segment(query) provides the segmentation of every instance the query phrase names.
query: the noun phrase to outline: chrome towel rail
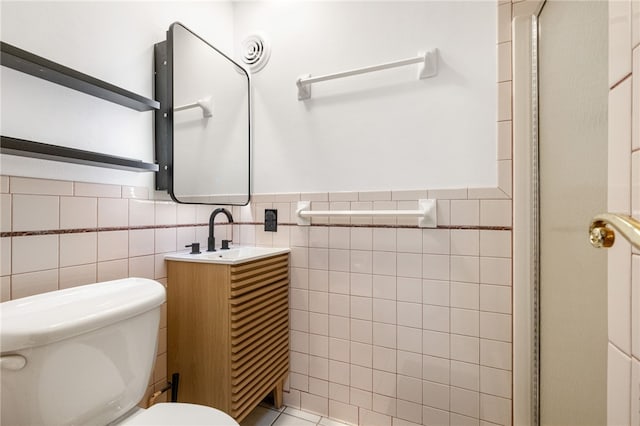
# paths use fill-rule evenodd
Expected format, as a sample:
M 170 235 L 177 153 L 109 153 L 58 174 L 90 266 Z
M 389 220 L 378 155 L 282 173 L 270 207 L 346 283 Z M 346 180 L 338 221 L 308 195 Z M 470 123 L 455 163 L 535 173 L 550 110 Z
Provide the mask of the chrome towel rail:
M 391 62 L 340 72 L 313 77 L 309 75 L 301 76 L 296 82 L 298 89 L 298 100 L 306 100 L 311 98 L 311 84 L 329 80 L 347 77 L 355 75 L 414 64 L 421 64 L 418 73 L 418 78 L 421 79 L 432 77 L 437 74 L 437 49 L 435 48 L 425 52 L 420 52 L 417 57 L 409 58 Z
M 298 225 L 311 225 L 311 217 L 315 216 L 334 217 L 340 216 L 345 217 L 395 217 L 418 217 L 418 227 L 429 228 L 435 228 L 437 224 L 436 203 L 436 199 L 418 199 L 419 210 L 337 210 L 315 211 L 310 210 L 310 201 L 298 201 L 296 213 Z
M 622 234 L 622 236 L 630 242 L 635 248 L 640 249 L 640 222 L 632 217 L 620 214 L 604 213 L 595 216 L 592 220 L 589 229 L 590 241 L 593 246 L 597 248 L 608 248 L 614 245 L 615 239 L 615 234 L 614 229 Z

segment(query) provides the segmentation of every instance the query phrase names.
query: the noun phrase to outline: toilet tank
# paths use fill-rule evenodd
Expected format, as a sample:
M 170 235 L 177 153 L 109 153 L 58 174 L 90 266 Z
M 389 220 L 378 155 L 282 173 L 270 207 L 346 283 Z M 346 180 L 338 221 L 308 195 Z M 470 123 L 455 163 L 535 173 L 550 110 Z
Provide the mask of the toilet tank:
M 139 278 L 128 278 L 51 292 L 6 302 L 0 304 L 0 337 L 1 425 L 104 425 L 118 418 L 137 405 L 146 392 L 155 357 L 161 305 L 166 299 L 164 286 L 152 280 Z

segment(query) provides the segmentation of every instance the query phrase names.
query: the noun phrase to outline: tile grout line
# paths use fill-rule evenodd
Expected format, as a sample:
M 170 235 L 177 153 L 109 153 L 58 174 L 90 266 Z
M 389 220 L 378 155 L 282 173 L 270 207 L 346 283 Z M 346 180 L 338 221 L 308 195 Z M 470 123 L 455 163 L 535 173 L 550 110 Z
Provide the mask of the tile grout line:
M 284 409 L 281 411 L 277 411 L 278 413 L 276 417 L 274 419 L 270 424 L 270 426 L 273 426 L 281 416 L 284 411 Z

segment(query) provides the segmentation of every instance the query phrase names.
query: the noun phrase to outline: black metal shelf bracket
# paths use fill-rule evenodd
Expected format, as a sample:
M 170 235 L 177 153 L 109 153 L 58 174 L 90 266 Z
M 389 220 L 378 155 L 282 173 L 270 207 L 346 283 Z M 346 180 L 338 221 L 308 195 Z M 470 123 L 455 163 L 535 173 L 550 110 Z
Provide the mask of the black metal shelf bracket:
M 39 78 L 115 103 L 139 111 L 156 110 L 160 108 L 160 102 L 150 99 L 77 71 L 3 42 L 0 42 L 0 65 L 8 67 Z
M 157 164 L 143 162 L 139 160 L 65 147 L 4 136 L 0 136 L 0 153 L 8 155 L 12 155 L 49 160 L 92 166 L 137 172 L 157 172 L 159 168 Z

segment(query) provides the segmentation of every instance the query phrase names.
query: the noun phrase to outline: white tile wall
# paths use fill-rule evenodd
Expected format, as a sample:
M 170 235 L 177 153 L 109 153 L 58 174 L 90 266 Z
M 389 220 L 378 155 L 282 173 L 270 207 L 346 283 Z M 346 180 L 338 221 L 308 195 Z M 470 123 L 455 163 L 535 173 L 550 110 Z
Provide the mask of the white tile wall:
M 94 262 L 90 264 L 66 267 L 61 267 L 59 270 L 59 289 L 68 288 L 82 285 L 95 283 L 97 276 L 97 266 Z
M 149 192 L 148 188 L 142 187 L 123 186 L 121 189 L 122 198 L 149 199 Z
M 632 268 L 631 309 L 631 353 L 636 359 L 640 359 L 640 256 L 634 255 L 632 257 Z
M 451 200 L 450 205 L 451 210 L 450 213 L 450 225 L 467 226 L 478 226 L 480 222 L 480 204 L 478 200 Z
M 640 185 L 637 160 L 640 147 L 640 127 L 638 110 L 640 106 L 640 87 L 634 80 L 640 71 L 640 50 L 638 43 L 640 7 L 637 1 L 611 1 L 609 3 L 609 83 L 611 88 L 609 96 L 609 188 L 608 206 L 610 211 L 629 213 L 638 218 L 640 202 L 640 195 L 637 190 Z M 640 425 L 640 386 L 637 369 L 640 352 L 640 292 L 639 288 L 640 276 L 639 255 L 633 254 L 627 242 L 620 241 L 609 251 L 608 284 L 609 339 L 608 362 L 608 400 L 607 421 L 609 425 L 625 424 Z
M 181 250 L 184 246 L 184 244 L 179 246 L 178 247 L 176 243 L 177 239 L 177 235 L 176 228 L 162 228 L 154 230 L 154 234 L 155 248 L 154 252 L 157 253 L 175 252 L 179 249 Z
M 15 194 L 12 199 L 12 231 L 25 231 L 52 230 L 59 229 L 59 197 L 55 196 L 39 195 L 29 195 Z
M 102 262 L 97 263 L 97 280 L 98 282 L 114 280 L 128 277 L 128 259 L 120 259 L 117 260 Z
M 154 225 L 155 219 L 155 203 L 152 201 L 131 199 L 133 200 L 129 200 L 129 226 L 145 226 Z
M 98 198 L 98 227 L 125 227 L 129 225 L 128 212 L 128 199 L 104 198 Z
M 0 194 L 0 232 L 10 232 L 12 225 L 12 196 L 9 194 Z
M 11 276 L 11 271 L 12 255 L 11 238 L 9 237 L 0 238 L 0 276 Z
M 41 293 L 57 290 L 58 288 L 58 269 L 51 269 L 49 270 L 11 275 L 11 293 L 12 299 L 16 299 Z
M 0 175 L 0 193 L 8 193 L 9 191 L 9 177 L 7 176 L 2 175 L 1 177 Z
M 60 197 L 60 229 L 76 229 L 93 228 L 97 227 L 97 198 L 93 197 Z
M 497 424 L 507 425 L 511 424 L 511 418 L 512 414 L 511 409 L 511 401 L 508 399 L 486 394 L 480 394 L 480 417 L 484 420 Z
M 636 45 L 633 51 L 633 74 L 636 75 L 636 83 L 632 84 L 633 88 L 632 111 L 636 112 L 640 111 L 640 86 L 637 82 L 637 77 L 640 73 L 640 45 Z M 640 114 L 636 113 L 632 115 L 632 148 L 634 151 L 640 149 Z M 636 17 L 640 17 L 640 5 L 638 1 L 634 1 L 635 13 L 634 11 Z M 636 19 L 634 22 L 634 28 L 640 34 L 640 22 Z
M 85 264 L 96 263 L 97 259 L 97 233 L 92 232 L 87 233 L 69 234 L 63 234 L 59 236 L 60 251 L 59 266 L 62 267 L 72 266 Z
M 631 402 L 631 420 L 630 425 L 636 425 L 640 424 L 640 361 L 635 357 L 631 359 L 632 364 L 631 385 L 631 396 L 630 394 Z
M 611 211 L 630 213 L 630 205 L 631 163 L 630 159 L 631 145 L 631 91 L 632 83 L 631 78 L 627 78 L 610 91 L 609 97 L 609 120 L 608 179 L 609 183 L 608 194 L 608 206 Z
M 397 228 L 338 227 L 288 227 L 288 244 L 293 247 L 291 277 L 291 375 L 286 402 L 310 410 L 361 422 L 368 417 L 420 423 L 430 418 L 449 418 L 463 422 L 479 422 L 482 414 L 488 420 L 508 419 L 510 409 L 503 403 L 510 400 L 511 337 L 510 316 L 510 231 L 463 229 L 422 230 Z M 159 240 L 174 241 L 176 228 L 157 228 L 150 233 L 148 229 L 98 232 L 99 275 L 131 273 L 163 275 L 160 252 L 173 246 Z M 234 232 L 242 234 L 256 225 L 235 225 Z M 109 244 L 107 236 L 119 242 Z M 154 217 L 158 220 L 158 206 Z
M 607 373 L 608 377 L 607 387 L 608 387 L 607 421 L 609 425 L 623 425 L 630 424 L 630 405 L 631 397 L 630 393 L 631 387 L 631 359 L 624 353 L 610 343 L 608 349 L 608 369 Z
M 10 300 L 11 300 L 11 277 L 7 276 L 4 276 L 0 277 L 0 302 L 4 302 Z
M 155 202 L 155 225 L 175 225 L 177 222 L 177 204 L 170 202 Z
M 613 86 L 631 72 L 631 1 L 627 0 L 614 0 L 609 2 L 609 87 Z
M 154 249 L 155 233 L 153 229 L 136 229 L 129 231 L 129 256 L 133 257 L 138 256 L 149 255 L 154 253 Z
M 12 237 L 12 274 L 16 274 L 58 268 L 59 244 L 59 239 L 58 235 L 39 235 L 35 236 Z
M 13 177 L 9 177 L 10 192 L 14 194 L 27 194 L 50 195 L 57 195 L 61 196 L 66 195 L 70 196 L 73 195 L 73 182 L 19 177 Z
M 91 183 L 75 182 L 74 185 L 74 195 L 80 197 L 99 197 L 120 198 L 122 194 L 121 186 L 117 185 L 112 185 Z

